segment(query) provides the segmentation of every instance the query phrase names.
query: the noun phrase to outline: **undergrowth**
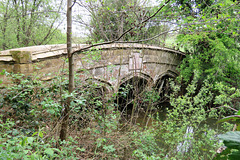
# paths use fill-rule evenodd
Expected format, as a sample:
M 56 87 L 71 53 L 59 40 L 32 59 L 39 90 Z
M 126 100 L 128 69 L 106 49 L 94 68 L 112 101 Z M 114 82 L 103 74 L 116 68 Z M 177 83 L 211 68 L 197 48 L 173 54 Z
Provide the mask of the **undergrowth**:
M 157 99 L 154 91 L 147 91 L 146 94 L 152 96 L 145 96 L 144 102 L 149 103 L 140 111 L 145 113 L 143 124 L 135 123 L 134 119 L 139 116 L 139 110 L 130 115 L 135 117 L 125 117 L 122 111 L 116 109 L 117 104 L 114 103 L 117 93 L 110 96 L 103 96 L 101 90 L 101 86 L 93 83 L 89 84 L 83 83 L 83 81 L 77 80 L 78 87 L 72 95 L 68 95 L 66 86 L 67 82 L 64 78 L 57 78 L 50 82 L 42 82 L 36 77 L 26 77 L 22 75 L 7 74 L 13 80 L 14 84 L 1 90 L 1 95 L 0 104 L 1 110 L 0 131 L 0 158 L 3 159 L 213 159 L 216 155 L 216 150 L 222 145 L 217 136 L 218 134 L 231 129 L 233 126 L 228 123 L 219 124 L 214 129 L 204 122 L 208 119 L 219 119 L 226 111 L 221 108 L 219 109 L 208 107 L 213 100 L 216 104 L 226 104 L 231 101 L 220 97 L 228 94 L 234 98 L 230 88 L 219 88 L 219 92 L 223 93 L 217 97 L 213 95 L 214 87 L 207 78 L 203 83 L 200 90 L 198 90 L 198 82 L 199 76 L 196 71 L 193 79 L 186 89 L 186 93 L 179 96 L 180 92 L 180 86 L 171 81 L 172 94 L 170 96 L 170 105 L 165 120 L 161 119 L 159 113 L 154 110 Z M 59 139 L 59 134 L 64 106 L 64 102 L 68 96 L 74 97 L 71 106 L 68 139 L 62 142 Z M 146 125 L 151 118 L 151 124 Z

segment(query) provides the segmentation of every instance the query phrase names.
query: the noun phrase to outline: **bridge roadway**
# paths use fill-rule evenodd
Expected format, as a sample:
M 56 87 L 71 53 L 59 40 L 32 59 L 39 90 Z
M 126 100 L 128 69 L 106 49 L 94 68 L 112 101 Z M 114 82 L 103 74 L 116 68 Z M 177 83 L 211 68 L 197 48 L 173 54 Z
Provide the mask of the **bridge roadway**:
M 120 85 L 134 78 L 142 79 L 145 82 L 152 86 L 158 86 L 164 77 L 176 77 L 177 75 L 176 67 L 185 55 L 183 52 L 177 51 L 172 49 L 147 45 L 146 44 L 126 43 L 116 43 L 100 46 L 99 46 L 87 51 L 75 54 L 75 68 L 76 72 L 80 73 L 80 77 L 86 80 L 90 80 L 105 86 L 108 92 L 113 92 L 117 91 Z M 62 45 L 48 45 L 27 47 L 8 50 L 0 51 L 0 72 L 4 69 L 9 72 L 22 73 L 26 75 L 30 75 L 35 72 L 40 76 L 42 80 L 49 80 L 57 76 L 63 67 L 67 68 L 66 61 L 63 60 L 67 58 L 66 51 L 66 45 Z M 75 51 L 88 45 L 80 44 L 82 45 L 73 45 L 73 50 Z M 5 85 L 9 82 L 4 75 L 0 75 L 0 79 L 4 79 L 1 85 Z

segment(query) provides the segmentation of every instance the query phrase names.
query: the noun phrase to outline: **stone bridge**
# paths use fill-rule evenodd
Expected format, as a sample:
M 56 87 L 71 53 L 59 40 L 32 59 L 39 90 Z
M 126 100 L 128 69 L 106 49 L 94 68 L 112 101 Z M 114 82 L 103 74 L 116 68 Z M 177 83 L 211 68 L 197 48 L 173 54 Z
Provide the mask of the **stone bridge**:
M 139 85 L 140 88 L 143 85 L 153 86 L 161 88 L 164 80 L 169 77 L 176 77 L 177 73 L 176 68 L 184 56 L 185 54 L 179 51 L 167 48 L 152 46 L 144 44 L 128 43 L 116 43 L 112 44 L 106 45 L 96 47 L 90 50 L 75 54 L 75 69 L 79 74 L 82 79 L 94 81 L 100 84 L 104 84 L 105 89 L 109 92 L 116 92 L 121 85 L 126 85 L 126 82 L 135 83 L 132 85 Z M 46 45 L 42 46 L 36 46 L 0 51 L 0 71 L 5 70 L 8 72 L 21 73 L 29 76 L 35 72 L 40 76 L 42 80 L 49 80 L 58 75 L 63 66 L 67 69 L 66 60 L 66 45 Z M 81 48 L 88 46 L 81 43 L 81 45 L 73 45 L 73 50 L 76 51 Z M 4 82 L 0 85 L 4 85 L 9 82 L 5 76 L 1 75 L 0 79 Z M 137 80 L 139 84 L 135 84 Z

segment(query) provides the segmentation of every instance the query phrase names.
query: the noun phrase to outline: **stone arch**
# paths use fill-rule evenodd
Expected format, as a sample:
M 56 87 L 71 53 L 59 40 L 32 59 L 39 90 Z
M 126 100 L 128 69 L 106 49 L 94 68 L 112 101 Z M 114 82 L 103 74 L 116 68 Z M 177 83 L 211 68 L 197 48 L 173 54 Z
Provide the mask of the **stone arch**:
M 143 102 L 141 98 L 141 94 L 146 90 L 150 87 L 150 89 L 153 83 L 153 79 L 148 75 L 144 73 L 131 73 L 133 74 L 128 74 L 128 75 L 121 79 L 118 89 L 118 95 L 115 101 L 117 103 L 120 110 L 124 110 L 125 111 L 129 109 L 132 109 L 133 105 L 132 101 L 134 100 L 136 102 L 135 104 L 139 105 Z
M 108 82 L 99 78 L 89 78 L 85 79 L 85 81 L 86 85 L 90 84 L 94 84 L 95 82 L 96 86 L 97 87 L 103 87 L 104 91 L 108 94 L 114 92 L 114 89 L 111 83 Z
M 154 84 L 154 81 L 152 77 L 145 73 L 141 72 L 137 72 L 135 73 L 131 73 L 122 78 L 120 82 L 119 86 L 123 83 L 134 77 L 139 77 L 147 80 L 149 85 L 152 84 Z
M 168 101 L 168 96 L 170 95 L 171 91 L 170 85 L 169 83 L 169 79 L 171 78 L 175 78 L 178 74 L 176 72 L 169 70 L 167 70 L 167 71 L 157 76 L 154 86 L 154 87 L 156 91 L 160 97 L 160 99 L 159 103 L 165 102 Z
M 158 80 L 162 78 L 160 77 L 167 76 L 174 78 L 177 77 L 178 74 L 174 71 L 170 70 L 165 71 L 164 73 L 160 73 L 162 74 L 156 76 L 155 81 L 156 82 Z
M 85 105 L 89 107 L 89 110 L 94 109 L 100 109 L 104 106 L 102 104 L 107 102 L 113 91 L 113 88 L 111 84 L 106 81 L 100 79 L 94 78 L 88 78 L 80 82 L 82 84 L 78 85 L 80 86 L 76 85 L 75 92 L 77 93 L 76 96 L 76 97 L 81 99 L 82 97 L 85 101 Z

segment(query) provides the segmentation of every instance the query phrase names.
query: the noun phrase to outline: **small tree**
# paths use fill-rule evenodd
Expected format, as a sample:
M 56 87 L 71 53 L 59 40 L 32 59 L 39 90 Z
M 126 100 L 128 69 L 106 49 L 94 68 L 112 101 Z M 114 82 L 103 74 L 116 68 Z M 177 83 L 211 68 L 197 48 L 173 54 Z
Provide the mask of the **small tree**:
M 130 28 L 134 26 L 134 29 L 133 29 L 123 36 L 121 37 L 120 41 L 136 41 L 140 40 L 147 39 L 160 33 L 164 36 L 160 39 L 166 39 L 167 32 L 166 31 L 170 29 L 169 24 L 158 20 L 157 15 L 150 20 L 143 23 L 140 23 L 149 17 L 157 11 L 158 7 L 149 7 L 149 1 L 145 0 L 141 1 L 142 0 L 133 0 L 129 1 L 123 0 L 125 1 L 119 0 L 115 1 L 111 0 L 106 0 L 104 1 L 88 1 L 88 3 L 79 2 L 81 6 L 87 9 L 90 13 L 91 19 L 90 23 L 86 27 L 90 33 L 90 37 L 94 42 L 103 41 L 111 41 L 116 39 L 126 31 Z M 158 39 L 154 41 L 148 41 L 145 43 L 157 44 L 162 40 Z M 161 32 L 165 32 L 164 34 Z M 77 17 L 80 18 L 80 16 Z
M 60 139 L 63 140 L 61 141 L 66 140 L 67 136 L 69 115 L 71 99 L 72 99 L 71 94 L 73 93 L 74 89 L 74 58 L 72 52 L 72 9 L 73 5 L 72 4 L 72 0 L 68 0 L 67 5 L 67 52 L 68 56 L 69 72 L 69 82 L 68 89 L 69 95 L 66 102 L 62 117 L 63 117 L 62 122 L 62 124 L 60 134 Z
M 40 45 L 49 43 L 54 36 L 56 36 L 56 32 L 58 27 L 58 23 L 60 19 L 60 15 L 59 12 L 61 11 L 62 3 L 54 2 L 50 0 L 44 1 L 46 0 L 3 0 L 0 4 L 0 36 L 2 37 L 0 41 L 0 50 L 3 50 L 12 48 L 23 47 L 33 45 Z M 52 4 L 55 3 L 56 5 Z

